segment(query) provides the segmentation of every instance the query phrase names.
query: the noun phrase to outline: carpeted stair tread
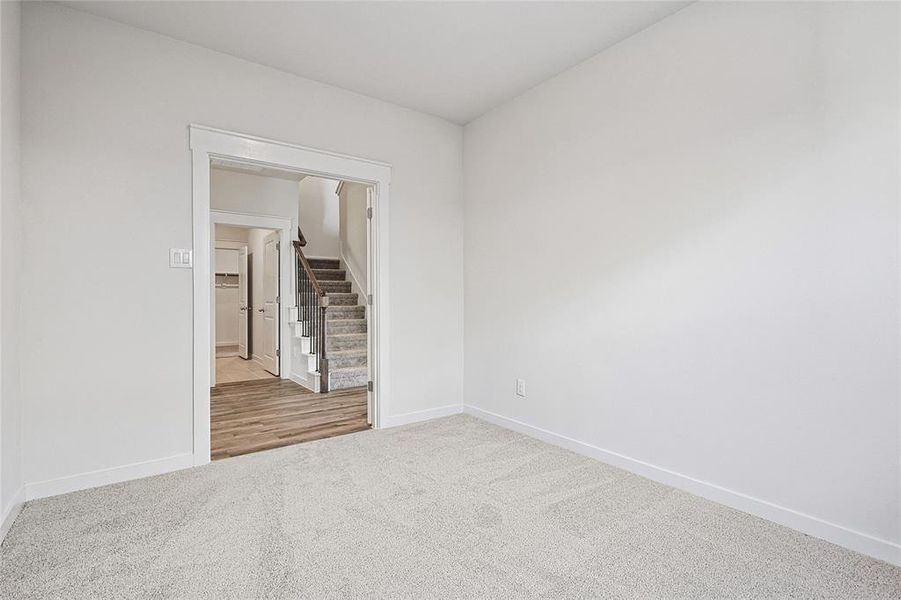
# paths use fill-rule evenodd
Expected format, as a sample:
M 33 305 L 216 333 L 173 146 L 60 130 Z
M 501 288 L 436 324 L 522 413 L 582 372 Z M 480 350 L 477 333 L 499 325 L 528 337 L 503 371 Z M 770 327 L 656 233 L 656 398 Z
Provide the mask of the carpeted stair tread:
M 336 369 L 340 369 L 350 367 L 357 367 L 361 366 L 365 367 L 367 364 L 367 350 L 363 348 L 361 349 L 342 350 L 330 352 L 328 356 L 330 372 Z
M 360 355 L 365 356 L 367 351 L 365 348 L 360 349 L 354 348 L 355 349 L 340 350 L 334 351 L 328 354 L 330 359 L 336 356 L 355 356 Z
M 365 306 L 339 306 L 329 307 L 326 313 L 327 320 L 365 319 Z
M 326 294 L 328 298 L 330 306 L 356 306 L 358 301 L 358 294 L 354 293 L 334 292 L 328 292 Z
M 339 390 L 365 386 L 368 380 L 368 324 L 366 318 L 366 306 L 360 304 L 360 294 L 353 292 L 353 284 L 347 280 L 347 271 L 342 269 L 339 259 L 323 258 L 307 258 L 321 288 L 325 292 L 328 299 L 328 307 L 325 312 L 325 343 L 329 364 L 329 390 Z M 300 307 L 298 313 L 302 323 L 304 316 L 304 308 Z
M 349 367 L 333 369 L 328 370 L 330 375 L 339 376 L 357 375 L 362 374 L 368 375 L 368 366 L 363 366 Z
M 313 272 L 318 282 L 319 281 L 329 280 L 334 281 L 344 281 L 346 276 L 346 271 L 339 269 L 315 269 L 314 267 Z
M 336 258 L 307 258 L 307 261 L 314 270 L 319 269 L 340 269 L 340 260 Z
M 329 371 L 329 384 L 330 390 L 346 389 L 365 386 L 368 381 L 368 366 L 359 366 L 331 369 Z
M 328 352 L 344 350 L 365 348 L 367 344 L 367 333 L 341 333 L 339 334 L 327 334 L 326 339 L 326 348 Z
M 352 284 L 348 281 L 339 281 L 335 280 L 333 281 L 319 281 L 320 287 L 328 294 L 335 292 L 336 293 L 350 293 L 352 289 Z
M 366 341 L 366 333 L 337 333 L 335 334 L 331 334 L 327 336 L 335 339 L 348 340 L 353 339 Z
M 358 318 L 354 319 L 332 319 L 326 321 L 326 330 L 327 334 L 354 333 L 365 333 L 367 330 L 367 324 L 365 318 Z

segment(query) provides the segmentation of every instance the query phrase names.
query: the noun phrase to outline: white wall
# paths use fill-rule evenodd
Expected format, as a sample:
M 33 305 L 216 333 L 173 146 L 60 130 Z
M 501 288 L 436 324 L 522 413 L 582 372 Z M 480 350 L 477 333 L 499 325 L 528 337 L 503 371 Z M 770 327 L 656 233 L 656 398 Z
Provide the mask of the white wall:
M 21 500 L 22 478 L 22 459 L 21 426 L 22 400 L 20 384 L 19 335 L 20 309 L 20 263 L 22 259 L 22 244 L 20 206 L 20 2 L 0 2 L 0 540 L 2 540 L 4 524 L 12 522 L 7 518 Z
M 248 228 L 217 224 L 215 227 L 214 237 L 215 241 L 236 242 L 241 242 L 246 243 L 248 239 Z
M 240 297 L 239 287 L 220 287 L 220 284 L 237 286 L 240 282 L 238 277 L 218 275 L 220 273 L 238 273 L 239 249 L 220 247 L 216 244 L 214 257 L 216 278 L 215 299 L 215 338 L 216 346 L 238 345 Z M 219 231 L 217 226 L 217 242 Z
M 356 285 L 354 289 L 361 294 L 365 293 L 367 280 L 368 264 L 367 229 L 367 186 L 362 184 L 346 182 L 342 187 L 339 201 L 340 215 L 340 254 Z
M 335 192 L 338 182 L 330 179 L 308 176 L 299 182 L 300 205 L 299 210 L 299 225 L 307 242 L 303 253 L 309 257 L 338 257 L 339 247 L 339 211 L 338 198 Z
M 834 540 L 849 532 L 858 545 L 891 553 L 901 539 L 899 530 L 898 243 L 898 6 L 887 3 L 697 3 L 469 124 L 464 131 L 465 263 L 465 396 L 467 404 L 822 520 Z M 527 379 L 527 398 L 513 395 L 516 377 Z M 814 520 L 782 511 L 787 520 L 819 527 Z
M 461 129 L 445 121 L 48 3 L 28 3 L 23 10 L 23 175 L 25 208 L 24 325 L 30 333 L 23 343 L 24 465 L 27 482 L 37 482 L 192 452 L 192 286 L 190 269 L 168 269 L 168 248 L 192 246 L 191 169 L 187 126 L 193 122 L 392 163 L 390 232 L 391 254 L 391 340 L 392 394 L 383 405 L 389 417 L 462 402 L 462 256 L 446 249 L 462 246 Z M 77 252 L 79 269 L 59 268 Z M 104 377 L 95 376 L 102 363 Z
M 280 217 L 296 223 L 298 218 L 298 183 L 294 181 L 215 168 L 210 169 L 210 209 L 247 214 Z

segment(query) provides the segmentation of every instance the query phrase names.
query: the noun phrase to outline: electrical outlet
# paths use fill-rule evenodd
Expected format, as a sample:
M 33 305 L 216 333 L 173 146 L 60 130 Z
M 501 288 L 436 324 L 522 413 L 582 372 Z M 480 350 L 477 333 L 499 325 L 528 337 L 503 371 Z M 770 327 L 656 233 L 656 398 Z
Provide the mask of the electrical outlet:
M 516 395 L 523 397 L 527 396 L 526 395 L 525 386 L 525 381 L 522 379 L 516 379 Z

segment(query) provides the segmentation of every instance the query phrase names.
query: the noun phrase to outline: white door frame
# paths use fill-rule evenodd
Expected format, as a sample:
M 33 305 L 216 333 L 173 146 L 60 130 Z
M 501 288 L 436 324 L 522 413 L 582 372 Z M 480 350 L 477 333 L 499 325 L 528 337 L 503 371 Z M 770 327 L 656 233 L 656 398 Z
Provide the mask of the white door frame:
M 372 261 L 373 257 L 371 250 L 372 244 L 373 226 L 372 219 L 367 218 L 366 229 L 367 256 L 366 259 L 367 263 L 366 282 L 366 293 L 370 294 L 373 287 L 374 275 L 374 269 Z M 373 392 L 370 390 L 367 395 L 367 422 L 372 425 L 375 411 L 373 403 L 374 397 Z M 373 188 L 367 186 L 366 191 L 366 207 L 367 215 L 373 211 Z M 371 333 L 367 337 L 367 356 L 371 357 L 374 353 L 374 339 Z M 368 361 L 369 371 L 369 379 L 374 381 L 374 374 L 371 360 Z M 368 322 L 371 318 L 371 307 L 367 306 L 366 314 Z
M 252 297 L 252 282 L 248 281 L 252 271 L 250 267 L 248 248 L 245 244 L 238 251 L 238 272 L 239 310 L 240 316 L 238 342 L 238 356 L 243 359 L 248 360 L 252 358 L 251 352 L 253 346 L 251 337 L 252 333 L 251 318 L 252 313 L 249 301 Z M 213 303 L 214 310 L 218 303 Z M 215 378 L 212 383 L 215 384 Z
M 290 329 L 287 325 L 290 308 L 294 306 L 293 293 L 293 252 L 285 252 L 284 248 L 291 248 L 292 234 L 297 228 L 297 220 L 280 217 L 241 213 L 211 209 L 209 220 L 212 234 L 214 225 L 226 225 L 240 227 L 278 230 L 280 234 L 280 257 L 279 276 L 282 301 L 280 305 L 279 334 L 280 353 L 279 368 L 280 377 L 287 380 L 291 362 L 291 340 Z M 215 385 L 215 351 L 216 347 L 215 332 L 215 299 L 211 296 L 211 318 L 210 345 L 212 354 L 210 358 L 210 386 Z M 215 295 L 215 276 L 211 272 L 211 293 Z M 194 267 L 196 275 L 199 258 L 195 253 Z M 211 253 L 217 243 L 211 234 Z M 213 254 L 210 254 L 210 266 L 212 266 Z M 244 242 L 241 246 L 248 246 Z
M 211 344 L 211 283 L 210 158 L 224 158 L 255 165 L 277 167 L 331 179 L 353 181 L 374 186 L 374 204 L 372 221 L 373 241 L 370 249 L 374 268 L 370 325 L 372 329 L 376 352 L 370 358 L 372 364 L 374 399 L 373 427 L 378 428 L 390 402 L 389 285 L 389 200 L 391 169 L 389 164 L 228 131 L 192 124 L 189 128 L 190 148 L 192 152 L 193 241 L 194 255 L 193 282 L 193 460 L 195 466 L 210 463 L 210 422 Z M 296 301 L 292 276 L 286 289 L 284 308 L 293 306 Z M 284 252 L 290 259 L 294 265 L 294 252 Z M 296 239 L 296 228 L 290 232 L 291 241 Z

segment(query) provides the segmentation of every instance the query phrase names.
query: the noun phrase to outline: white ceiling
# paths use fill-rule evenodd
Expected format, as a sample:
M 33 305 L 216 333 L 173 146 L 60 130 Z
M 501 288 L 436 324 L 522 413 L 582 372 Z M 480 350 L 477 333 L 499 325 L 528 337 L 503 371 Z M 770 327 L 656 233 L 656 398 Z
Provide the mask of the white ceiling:
M 70 1 L 68 6 L 305 77 L 459 122 L 466 123 L 494 107 L 675 12 L 691 2 L 372 2 L 170 1 Z

